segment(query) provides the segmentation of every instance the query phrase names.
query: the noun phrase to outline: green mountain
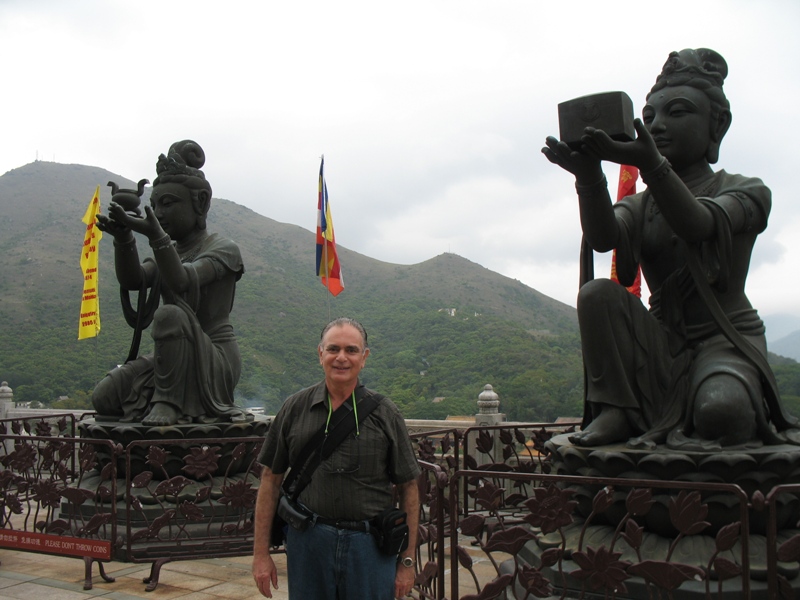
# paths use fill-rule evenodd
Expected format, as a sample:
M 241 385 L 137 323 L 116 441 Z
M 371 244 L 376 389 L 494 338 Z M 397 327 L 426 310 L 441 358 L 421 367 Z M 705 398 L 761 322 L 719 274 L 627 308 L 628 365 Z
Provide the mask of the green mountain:
M 432 418 L 476 412 L 476 395 L 490 382 L 501 397 L 501 410 L 513 419 L 536 420 L 580 414 L 582 376 L 575 310 L 522 284 L 450 253 L 411 266 L 383 263 L 339 246 L 347 289 L 337 298 L 330 297 L 314 275 L 314 233 L 297 226 L 279 223 L 228 200 L 213 199 L 208 228 L 236 240 L 242 251 L 247 271 L 238 286 L 232 318 L 244 360 L 237 398 L 247 405 L 264 405 L 271 413 L 287 395 L 321 378 L 315 348 L 321 327 L 334 316 L 351 315 L 363 322 L 370 335 L 371 355 L 363 375 L 365 383 L 393 397 L 407 417 Z M 95 340 L 76 340 L 82 283 L 79 259 L 85 226 L 80 220 L 98 184 L 104 209 L 111 194 L 105 183 L 112 181 L 125 188 L 135 187 L 132 181 L 97 167 L 36 161 L 0 176 L 0 378 L 9 382 L 18 400 L 33 399 L 48 402 L 61 395 L 84 398 L 104 373 L 126 357 L 132 332 L 123 319 L 113 269 L 113 243 L 108 235 L 100 243 L 100 292 L 102 332 Z M 146 333 L 140 351 L 149 352 L 153 344 Z M 151 252 L 146 242 L 138 244 L 142 258 Z

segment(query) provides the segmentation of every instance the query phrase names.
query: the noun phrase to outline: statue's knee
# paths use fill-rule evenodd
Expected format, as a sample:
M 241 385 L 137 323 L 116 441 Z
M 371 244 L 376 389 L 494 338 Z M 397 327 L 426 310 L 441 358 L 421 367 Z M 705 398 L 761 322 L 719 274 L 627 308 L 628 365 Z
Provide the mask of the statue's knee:
M 184 311 L 175 305 L 162 305 L 156 311 L 153 318 L 151 334 L 154 340 L 167 339 L 185 336 L 190 331 L 190 326 L 188 318 Z
M 708 378 L 699 387 L 695 398 L 693 418 L 696 432 L 705 439 L 714 440 L 719 439 L 726 445 L 742 443 L 754 438 L 756 433 L 755 413 L 748 390 L 738 378 L 726 374 L 720 374 Z
M 92 394 L 92 404 L 96 412 L 103 415 L 122 415 L 122 409 L 118 398 L 116 389 L 110 376 L 106 376 L 97 384 Z
M 611 306 L 620 301 L 620 290 L 625 290 L 617 283 L 608 279 L 595 279 L 583 285 L 579 291 L 577 301 L 577 307 L 579 319 L 582 317 L 593 317 L 599 311 L 606 311 Z

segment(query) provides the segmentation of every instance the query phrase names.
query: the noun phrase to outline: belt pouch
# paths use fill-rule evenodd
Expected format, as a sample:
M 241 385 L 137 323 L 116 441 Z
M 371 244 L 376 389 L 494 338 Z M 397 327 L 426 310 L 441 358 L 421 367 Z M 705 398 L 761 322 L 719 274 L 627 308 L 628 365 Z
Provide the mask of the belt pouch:
M 312 519 L 312 514 L 306 509 L 290 499 L 288 496 L 281 494 L 277 510 L 278 515 L 287 523 L 296 530 L 301 531 L 305 531 Z
M 372 521 L 371 526 L 371 530 L 376 538 L 377 544 L 381 552 L 386 555 L 395 556 L 407 548 L 409 541 L 409 530 L 406 520 L 406 513 L 398 509 L 390 508 L 377 515 Z

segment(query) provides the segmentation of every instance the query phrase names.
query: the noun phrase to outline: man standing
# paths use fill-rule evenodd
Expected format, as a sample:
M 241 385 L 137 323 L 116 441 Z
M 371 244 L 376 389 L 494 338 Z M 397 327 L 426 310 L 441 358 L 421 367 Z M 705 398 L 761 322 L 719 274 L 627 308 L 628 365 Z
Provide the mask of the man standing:
M 361 386 L 358 377 L 369 354 L 367 335 L 362 325 L 353 319 L 339 317 L 323 329 L 317 352 L 326 377 L 323 381 L 288 398 L 270 426 L 258 460 L 264 466 L 256 506 L 253 575 L 261 594 L 272 598 L 272 588 L 278 588 L 277 570 L 269 552 L 271 529 L 284 476 L 311 438 L 328 425 L 341 412 L 356 423 L 352 433 L 314 470 L 310 481 L 298 498 L 300 504 L 314 514 L 312 521 L 304 532 L 288 527 L 286 543 L 290 597 L 300 600 L 379 600 L 403 597 L 411 591 L 415 574 L 414 555 L 419 514 L 419 501 L 416 477 L 420 472 L 403 418 L 391 400 Z M 409 544 L 399 557 L 382 554 L 369 530 L 369 521 L 392 504 L 392 483 L 398 488 L 401 509 L 406 512 L 409 531 Z M 359 425 L 358 421 L 359 399 L 367 397 L 377 400 L 377 407 Z

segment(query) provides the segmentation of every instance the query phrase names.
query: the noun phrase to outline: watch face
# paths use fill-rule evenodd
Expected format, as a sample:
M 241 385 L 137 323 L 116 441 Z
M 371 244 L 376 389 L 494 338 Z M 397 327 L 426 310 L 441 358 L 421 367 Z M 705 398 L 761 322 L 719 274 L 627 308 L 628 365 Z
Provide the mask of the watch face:
M 403 566 L 408 567 L 412 567 L 414 564 L 414 560 L 410 557 L 404 557 L 401 562 L 402 562 Z

